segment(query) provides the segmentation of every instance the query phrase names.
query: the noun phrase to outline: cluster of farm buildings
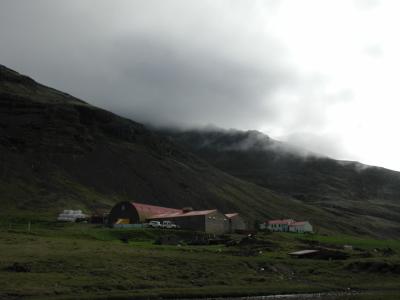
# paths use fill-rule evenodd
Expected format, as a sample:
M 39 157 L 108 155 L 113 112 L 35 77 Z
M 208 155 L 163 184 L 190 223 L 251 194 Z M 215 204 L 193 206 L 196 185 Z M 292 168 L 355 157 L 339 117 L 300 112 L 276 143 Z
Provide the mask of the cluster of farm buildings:
M 224 214 L 216 209 L 208 210 L 194 210 L 189 207 L 181 209 L 170 208 L 140 203 L 134 202 L 119 202 L 111 210 L 106 219 L 101 221 L 111 226 L 120 225 L 127 226 L 137 224 L 143 224 L 147 222 L 156 221 L 164 222 L 167 221 L 172 222 L 182 229 L 200 231 L 213 234 L 233 233 L 248 230 L 248 226 L 243 218 L 237 212 Z M 312 225 L 307 221 L 297 222 L 291 218 L 284 220 L 270 220 L 260 225 L 260 229 L 267 229 L 271 231 L 306 232 L 312 232 Z M 67 210 L 60 214 L 58 219 L 61 221 L 73 221 L 74 218 L 81 218 L 86 216 L 80 211 Z
M 108 223 L 111 225 L 116 223 L 127 222 L 131 224 L 135 224 L 153 221 L 170 221 L 183 229 L 201 231 L 208 233 L 219 234 L 234 232 L 238 230 L 245 230 L 247 225 L 238 213 L 223 214 L 216 209 L 210 210 L 194 210 L 190 207 L 179 209 L 169 208 L 145 204 L 133 202 L 120 202 L 113 207 L 108 217 Z

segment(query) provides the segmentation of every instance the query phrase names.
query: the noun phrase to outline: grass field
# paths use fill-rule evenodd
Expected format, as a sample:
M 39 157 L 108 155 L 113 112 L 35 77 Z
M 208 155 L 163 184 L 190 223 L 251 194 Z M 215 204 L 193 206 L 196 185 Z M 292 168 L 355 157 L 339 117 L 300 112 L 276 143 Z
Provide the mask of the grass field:
M 400 241 L 363 239 L 346 236 L 330 236 L 283 234 L 258 234 L 259 244 L 228 247 L 224 245 L 190 246 L 183 243 L 179 246 L 155 245 L 153 240 L 165 234 L 175 234 L 186 240 L 192 236 L 192 232 L 134 229 L 112 229 L 85 224 L 32 223 L 29 232 L 27 223 L 8 224 L 4 221 L 0 226 L 0 299 L 120 299 L 169 297 L 174 298 L 188 297 L 262 295 L 310 292 L 352 290 L 368 291 L 372 293 L 345 297 L 339 299 L 399 299 L 400 287 Z M 339 248 L 346 244 L 353 245 L 356 250 L 348 251 L 350 258 L 345 260 L 323 260 L 290 258 L 287 253 L 293 250 L 306 249 L 316 245 L 334 248 Z M 16 272 L 15 264 L 23 266 L 26 272 Z M 231 236 L 239 240 L 242 236 Z

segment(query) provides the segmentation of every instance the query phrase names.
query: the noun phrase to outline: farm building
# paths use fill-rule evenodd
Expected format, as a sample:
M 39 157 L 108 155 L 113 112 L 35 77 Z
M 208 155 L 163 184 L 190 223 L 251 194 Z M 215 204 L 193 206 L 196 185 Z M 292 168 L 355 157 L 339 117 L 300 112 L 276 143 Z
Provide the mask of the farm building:
M 282 232 L 296 232 L 300 233 L 311 232 L 313 231 L 313 228 L 311 224 L 307 221 L 296 221 L 292 219 L 284 219 L 282 220 L 270 220 L 267 222 L 268 226 L 264 226 L 269 230 L 271 231 Z
M 109 224 L 121 223 L 132 224 L 136 224 L 145 222 L 153 216 L 162 214 L 171 213 L 178 213 L 182 211 L 177 209 L 169 208 L 133 202 L 120 202 L 115 205 L 110 212 L 108 222 L 109 220 Z
M 303 221 L 299 222 L 295 222 L 290 224 L 289 227 L 289 231 L 292 232 L 297 232 L 301 233 L 308 232 L 312 232 L 313 230 L 313 228 L 311 224 L 307 221 Z
M 226 233 L 228 229 L 228 221 L 224 215 L 218 211 L 214 209 L 215 210 L 205 210 L 201 211 L 187 210 L 182 210 L 178 212 L 155 215 L 149 218 L 149 220 L 153 220 L 164 221 L 168 220 L 179 226 L 180 228 L 185 229 L 203 231 L 207 233 L 220 234 Z
M 267 229 L 269 229 L 271 231 L 288 232 L 289 230 L 289 225 L 294 222 L 296 222 L 292 219 L 285 219 L 281 220 L 271 220 L 267 222 Z
M 230 231 L 230 221 L 226 216 L 215 209 L 211 210 L 205 210 L 197 211 L 190 208 L 179 209 L 169 208 L 133 202 L 120 202 L 113 207 L 109 215 L 109 224 L 123 223 L 128 224 L 135 224 L 153 220 L 156 221 L 171 221 L 183 229 L 203 231 L 208 233 L 219 234 L 225 233 Z M 241 227 L 241 222 L 238 213 L 234 221 L 233 226 Z
M 247 228 L 246 224 L 242 217 L 237 213 L 228 213 L 230 214 L 225 214 L 226 219 L 227 217 L 228 223 L 228 232 L 230 233 L 234 233 L 235 231 L 246 230 Z

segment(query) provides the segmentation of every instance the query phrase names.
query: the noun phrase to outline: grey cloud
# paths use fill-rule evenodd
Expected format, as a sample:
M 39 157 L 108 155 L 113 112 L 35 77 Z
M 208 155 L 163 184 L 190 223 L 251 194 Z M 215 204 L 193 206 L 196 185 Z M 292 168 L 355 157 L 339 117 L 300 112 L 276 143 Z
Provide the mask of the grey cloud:
M 356 6 L 357 7 L 364 10 L 368 10 L 373 9 L 380 5 L 381 0 L 354 0 L 354 3 Z
M 283 143 L 279 141 L 271 139 L 263 133 L 256 131 L 252 131 L 246 134 L 246 138 L 235 144 L 230 146 L 227 150 L 237 150 L 241 151 L 252 150 L 256 150 L 271 151 L 281 155 L 288 154 L 293 154 L 304 158 L 311 157 L 319 156 L 320 155 L 309 151 L 307 147 L 300 147 L 290 143 Z
M 149 121 L 158 125 L 173 123 L 187 125 L 213 123 L 224 126 L 257 126 L 259 122 L 267 118 L 274 119 L 274 111 L 267 101 L 275 92 L 286 84 L 286 78 L 290 78 L 291 74 L 284 69 L 274 66 L 268 66 L 262 69 L 256 65 L 248 65 L 217 54 L 208 55 L 188 46 L 184 47 L 159 39 L 152 39 L 129 37 L 118 42 L 119 47 L 116 54 L 115 64 L 119 72 L 111 97 L 117 96 L 125 107 L 125 115 L 129 110 L 130 114 L 141 121 Z
M 322 154 L 333 158 L 342 159 L 347 158 L 351 158 L 351 155 L 344 150 L 344 146 L 340 137 L 326 134 L 324 135 L 315 134 L 308 132 L 298 132 L 296 133 L 281 137 L 281 139 L 290 144 L 296 146 L 300 149 L 307 149 L 312 151 L 317 154 L 322 155 Z
M 368 46 L 364 50 L 366 54 L 373 58 L 379 58 L 383 56 L 384 54 L 384 52 L 381 46 L 377 44 L 373 44 Z
M 27 6 L 31 8 L 30 13 L 25 16 L 21 16 L 28 8 L 7 0 L 10 14 L 4 12 L 0 15 L 9 28 L 0 30 L 2 38 L 7 34 L 3 45 L 7 44 L 0 55 L 2 63 L 32 75 L 39 80 L 82 98 L 94 104 L 135 119 L 160 125 L 164 124 L 199 125 L 211 123 L 226 127 L 254 128 L 279 117 L 271 101 L 277 91 L 290 86 L 296 80 L 290 67 L 285 64 L 281 49 L 275 40 L 257 32 L 248 33 L 240 31 L 240 26 L 246 27 L 231 1 L 224 1 L 216 13 L 207 1 L 205 5 L 194 4 L 202 16 L 193 15 L 194 22 L 187 17 L 181 17 L 186 10 L 193 13 L 193 8 L 181 1 L 171 1 L 168 5 L 156 3 L 145 4 L 135 1 L 133 6 L 128 2 L 120 2 L 132 15 L 128 27 L 121 25 L 117 14 L 105 12 L 111 7 L 102 1 L 99 9 L 90 12 L 88 2 L 97 5 L 98 1 L 82 1 L 86 4 L 81 7 L 75 2 L 55 5 L 49 1 L 40 1 Z M 228 12 L 225 22 L 220 22 L 218 14 L 226 8 Z M 162 15 L 162 8 L 166 9 L 168 16 Z M 15 30 L 11 35 L 7 33 L 10 29 Z M 236 5 L 241 9 L 245 9 L 244 5 Z
M 306 147 L 301 147 L 288 143 L 283 143 L 270 137 L 263 133 L 255 130 L 246 131 L 242 131 L 235 129 L 224 129 L 213 126 L 205 126 L 200 128 L 195 128 L 190 131 L 192 134 L 201 133 L 201 143 L 197 144 L 196 147 L 203 148 L 211 147 L 212 149 L 216 149 L 220 151 L 259 151 L 274 152 L 277 158 L 281 155 L 295 155 L 304 159 L 307 159 L 311 157 L 315 157 L 324 156 L 324 155 L 309 151 Z
M 122 1 L 114 2 L 95 0 L 58 2 L 41 0 L 23 3 L 13 0 L 6 0 L 1 3 L 0 16 L 0 63 L 30 75 L 41 82 L 72 94 L 96 105 L 141 122 L 162 125 L 199 126 L 212 123 L 225 128 L 254 129 L 265 127 L 278 127 L 287 132 L 315 128 L 324 125 L 324 116 L 322 112 L 341 96 L 332 96 L 324 94 L 320 79 L 304 80 L 304 76 L 288 63 L 285 49 L 276 38 L 269 36 L 263 28 L 265 19 L 279 7 L 276 1 L 256 1 L 252 2 L 214 1 Z

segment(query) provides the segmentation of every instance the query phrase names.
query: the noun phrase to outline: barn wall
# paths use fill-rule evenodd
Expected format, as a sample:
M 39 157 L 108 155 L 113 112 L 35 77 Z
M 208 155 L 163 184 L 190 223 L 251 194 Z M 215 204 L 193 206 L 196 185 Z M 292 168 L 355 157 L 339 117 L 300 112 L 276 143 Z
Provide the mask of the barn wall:
M 227 218 L 223 214 L 216 211 L 205 216 L 205 232 L 215 234 L 221 234 L 225 233 L 229 231 L 229 224 Z
M 306 222 L 304 227 L 304 231 L 307 232 L 312 232 L 313 230 L 313 229 L 312 225 L 308 222 Z
M 221 234 L 229 232 L 229 224 L 227 218 L 222 214 L 218 212 L 214 212 L 207 215 L 189 216 L 185 217 L 165 218 L 156 218 L 151 220 L 157 220 L 161 222 L 167 220 L 172 222 L 177 225 L 182 229 L 201 231 L 208 233 L 215 234 Z
M 244 219 L 239 216 L 233 216 L 229 221 L 230 224 L 229 229 L 232 233 L 236 231 L 237 230 L 246 230 L 247 228 L 246 224 L 244 220 Z
M 131 224 L 141 223 L 140 222 L 139 216 L 134 206 L 129 202 L 118 202 L 111 210 L 108 218 L 108 222 L 110 225 L 116 223 L 118 219 L 129 219 Z
M 289 225 L 287 224 L 269 224 L 268 227 L 269 230 L 271 231 L 288 232 L 289 230 Z
M 171 221 L 180 226 L 180 228 L 184 229 L 200 231 L 205 231 L 205 216 L 199 215 L 201 216 L 196 216 L 180 217 L 171 219 Z
M 201 215 L 197 216 L 178 217 L 160 218 L 153 218 L 150 220 L 154 220 L 162 222 L 165 221 L 170 221 L 175 224 L 179 226 L 181 229 L 190 230 L 201 231 L 205 231 L 205 217 Z
M 294 232 L 311 232 L 313 231 L 313 227 L 312 226 L 309 222 L 306 222 L 302 225 L 294 226 L 290 226 L 289 229 L 289 231 Z

